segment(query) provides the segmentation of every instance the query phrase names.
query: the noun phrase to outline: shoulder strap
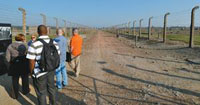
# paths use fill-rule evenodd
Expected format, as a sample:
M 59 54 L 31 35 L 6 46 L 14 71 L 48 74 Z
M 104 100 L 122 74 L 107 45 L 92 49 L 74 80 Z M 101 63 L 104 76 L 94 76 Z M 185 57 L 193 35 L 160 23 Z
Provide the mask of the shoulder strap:
M 50 40 L 49 44 L 53 44 L 53 39 L 50 38 Z
M 46 44 L 48 44 L 42 39 L 37 39 L 37 41 L 39 41 L 45 45 Z

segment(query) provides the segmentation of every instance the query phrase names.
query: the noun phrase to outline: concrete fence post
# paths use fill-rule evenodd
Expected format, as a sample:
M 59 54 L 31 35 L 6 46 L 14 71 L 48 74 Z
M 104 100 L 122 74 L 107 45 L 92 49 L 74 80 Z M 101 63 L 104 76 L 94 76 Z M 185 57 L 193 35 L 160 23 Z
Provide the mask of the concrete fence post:
M 45 15 L 41 13 L 40 15 L 42 16 L 43 20 L 43 25 L 47 26 L 45 25 L 47 25 L 46 22 L 46 15 Z
M 190 35 L 189 48 L 192 48 L 193 46 L 193 42 L 194 30 L 195 26 L 194 28 L 195 20 L 195 10 L 199 9 L 199 6 L 195 6 L 192 10 L 191 15 L 191 22 L 190 31 Z
M 153 17 L 151 17 L 150 16 L 149 21 L 148 34 L 148 40 L 150 40 L 151 31 L 152 27 L 152 21 Z
M 129 20 L 128 25 L 128 35 L 130 35 L 130 29 L 131 31 L 130 27 L 130 24 L 131 22 Z
M 127 27 L 127 23 L 124 23 L 124 35 L 126 35 Z
M 58 18 L 54 17 L 54 18 L 56 22 L 56 29 L 58 29 L 59 28 L 58 23 Z
M 23 30 L 24 35 L 26 35 L 26 10 L 23 8 L 18 8 L 18 10 L 22 12 L 22 18 Z M 26 37 L 25 36 L 25 38 L 26 38 Z
M 133 35 L 135 35 L 135 29 L 136 31 L 135 27 L 136 21 L 133 21 Z
M 139 33 L 139 39 L 141 37 L 142 29 L 141 30 L 142 26 L 142 23 L 143 19 L 140 19 L 140 23 L 139 26 L 140 24 Z
M 67 25 L 66 20 L 63 20 L 64 24 L 64 32 L 66 37 L 67 33 L 66 28 L 67 27 L 66 23 Z
M 166 41 L 167 28 L 167 19 L 168 15 L 170 15 L 169 11 L 168 13 L 166 13 L 164 17 L 164 21 L 163 34 L 163 43 L 167 42 Z
M 72 31 L 73 25 L 72 27 L 72 22 L 69 22 L 70 26 L 69 24 L 70 28 L 69 31 L 70 29 L 69 33 L 71 34 L 68 35 L 72 36 Z

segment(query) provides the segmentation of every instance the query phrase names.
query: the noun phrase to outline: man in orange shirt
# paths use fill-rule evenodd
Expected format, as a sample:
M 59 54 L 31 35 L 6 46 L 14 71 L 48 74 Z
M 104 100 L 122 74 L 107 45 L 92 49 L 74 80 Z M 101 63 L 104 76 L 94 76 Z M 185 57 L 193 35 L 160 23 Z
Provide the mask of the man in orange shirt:
M 75 76 L 78 77 L 81 69 L 80 68 L 80 58 L 82 47 L 83 40 L 82 37 L 78 34 L 78 30 L 79 29 L 75 28 L 72 30 L 73 34 L 73 35 L 70 41 L 70 48 L 72 56 L 72 62 L 71 60 L 70 64 L 72 68 L 75 72 Z

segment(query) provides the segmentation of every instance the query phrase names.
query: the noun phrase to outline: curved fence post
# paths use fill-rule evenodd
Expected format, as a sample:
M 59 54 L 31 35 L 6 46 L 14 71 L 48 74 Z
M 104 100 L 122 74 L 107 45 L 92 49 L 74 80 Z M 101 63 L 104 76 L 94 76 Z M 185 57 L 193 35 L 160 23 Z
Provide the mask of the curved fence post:
M 143 19 L 140 19 L 140 23 L 139 34 L 139 38 L 141 37 L 141 33 L 142 29 L 141 31 L 142 23 Z
M 26 10 L 23 8 L 18 8 L 18 10 L 22 12 L 22 18 L 23 16 L 22 20 L 23 24 L 22 22 L 23 26 L 23 31 L 24 35 L 26 35 Z M 25 37 L 25 38 L 26 38 L 27 37 Z
M 167 42 L 166 41 L 167 28 L 167 19 L 168 15 L 170 15 L 169 11 L 168 13 L 166 13 L 164 17 L 164 21 L 163 34 L 163 43 Z
M 148 35 L 148 40 L 150 40 L 151 31 L 152 27 L 151 28 L 152 22 L 153 17 L 151 17 L 149 18 L 149 22 Z
M 192 48 L 193 46 L 193 41 L 194 31 L 195 17 L 195 10 L 199 9 L 199 6 L 195 6 L 192 10 L 191 15 L 191 22 L 190 31 L 190 35 L 189 48 Z

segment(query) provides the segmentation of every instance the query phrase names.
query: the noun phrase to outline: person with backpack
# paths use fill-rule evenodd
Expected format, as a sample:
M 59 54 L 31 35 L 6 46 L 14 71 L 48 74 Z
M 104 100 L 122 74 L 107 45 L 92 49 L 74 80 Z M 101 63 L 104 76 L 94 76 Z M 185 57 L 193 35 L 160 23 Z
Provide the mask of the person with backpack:
M 24 44 L 25 38 L 26 37 L 22 34 L 18 34 L 15 38 L 16 41 L 8 46 L 6 53 L 6 59 L 9 65 L 9 70 L 8 75 L 11 76 L 12 76 L 12 89 L 13 91 L 12 98 L 17 99 L 19 94 L 19 79 L 21 76 L 22 80 L 22 86 L 23 94 L 27 95 L 30 91 L 29 86 L 29 80 L 28 75 L 29 77 L 29 71 L 28 62 L 26 58 L 27 47 L 25 43 Z
M 66 63 L 65 64 L 66 58 L 66 52 L 68 45 L 68 40 L 63 36 L 64 32 L 62 29 L 57 29 L 56 34 L 57 32 L 57 37 L 53 40 L 56 41 L 58 43 L 60 50 L 61 54 L 60 55 L 60 66 L 57 68 L 55 73 L 56 77 L 56 85 L 58 90 L 60 90 L 67 85 L 68 85 L 68 81 L 66 80 L 68 80 L 67 76 Z
M 59 67 L 60 61 L 60 55 L 59 57 L 60 52 L 58 44 L 50 38 L 49 37 L 47 34 L 47 27 L 44 25 L 40 25 L 37 30 L 39 35 L 39 38 L 34 42 L 31 45 L 28 49 L 28 52 L 26 58 L 29 59 L 29 63 L 30 71 L 32 75 L 33 83 L 38 100 L 38 104 L 41 105 L 45 105 L 47 104 L 46 100 L 46 96 L 47 96 L 46 92 L 48 92 L 49 97 L 49 101 L 50 105 L 55 105 L 56 103 L 56 98 L 55 100 L 56 92 L 54 82 L 54 76 L 55 70 Z
M 72 62 L 71 60 L 70 65 L 75 72 L 75 76 L 78 77 L 81 70 L 80 65 L 80 59 L 82 48 L 83 39 L 82 38 L 78 33 L 78 29 L 76 28 L 75 28 L 72 30 L 73 34 L 73 35 L 70 41 L 70 48 L 72 56 Z

